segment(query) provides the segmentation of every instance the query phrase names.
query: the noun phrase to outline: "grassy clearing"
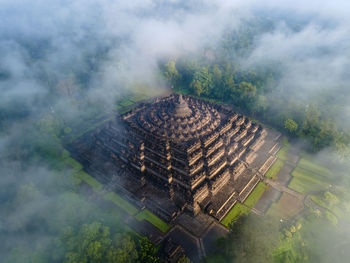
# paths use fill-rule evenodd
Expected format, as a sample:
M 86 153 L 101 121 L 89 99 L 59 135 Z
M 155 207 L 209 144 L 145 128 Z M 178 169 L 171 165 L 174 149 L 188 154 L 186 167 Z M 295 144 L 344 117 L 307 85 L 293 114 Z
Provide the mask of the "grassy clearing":
M 246 200 L 245 199 L 244 205 L 250 208 L 253 208 L 264 192 L 268 187 L 265 183 L 261 182 L 259 182 L 255 189 L 252 192 Z
M 83 131 L 71 138 L 70 137 L 69 143 L 71 143 L 76 140 L 76 139 L 89 132 L 94 130 L 95 129 L 99 126 L 114 118 L 115 117 L 111 117 L 109 118 L 108 118 L 96 123 L 96 124 L 91 126 L 87 129 Z
M 107 200 L 112 202 L 116 205 L 122 209 L 130 215 L 135 215 L 138 213 L 138 209 L 127 201 L 114 192 L 108 192 L 103 196 L 104 200 Z
M 130 106 L 134 104 L 134 102 L 128 99 L 126 99 L 124 100 L 119 103 L 118 102 L 118 106 L 122 107 L 126 107 Z
M 238 219 L 238 217 L 244 214 L 248 214 L 250 210 L 250 208 L 249 208 L 244 205 L 240 203 L 237 203 L 223 219 L 221 222 L 224 226 L 229 227 L 229 226 L 232 222 Z
M 84 182 L 91 186 L 94 192 L 99 192 L 103 190 L 103 185 L 90 175 L 82 170 L 82 165 L 71 157 L 69 157 L 64 160 L 68 164 L 73 168 L 74 174 L 73 176 L 76 183 L 79 184 L 82 182 Z M 117 194 L 113 192 L 109 192 L 102 197 L 106 200 L 107 200 L 111 201 L 126 212 L 131 215 L 135 215 L 138 213 L 138 209 L 131 204 L 127 201 L 122 198 Z
M 330 211 L 336 216 L 339 218 L 344 216 L 344 214 L 342 210 L 338 205 L 334 204 L 332 205 L 326 202 L 322 196 L 316 195 L 312 195 L 311 198 L 312 201 L 322 207 Z
M 248 214 L 250 212 L 251 208 L 253 208 L 264 192 L 267 188 L 266 184 L 259 182 L 257 186 L 256 187 L 245 201 L 243 204 L 239 203 L 236 204 L 229 212 L 224 218 L 221 222 L 221 223 L 227 227 L 229 227 L 229 224 L 240 216 L 244 214 Z
M 94 192 L 99 192 L 103 189 L 103 185 L 94 178 L 85 172 L 84 171 L 80 171 L 74 176 L 77 178 L 91 186 Z
M 129 99 L 131 101 L 135 103 L 140 101 L 145 100 L 151 97 L 147 95 L 142 93 L 136 93 L 132 95 Z
M 136 219 L 140 221 L 145 220 L 149 222 L 165 233 L 166 232 L 169 230 L 170 230 L 171 226 L 169 225 L 147 209 L 145 209 L 139 213 L 135 216 Z
M 65 156 L 64 161 L 67 164 L 73 169 L 73 180 L 79 185 L 82 181 L 86 183 L 91 186 L 94 191 L 97 192 L 101 191 L 103 189 L 103 185 L 91 176 L 82 170 L 83 166 L 77 161 L 71 157 L 66 157 L 69 156 L 69 152 L 65 150 L 64 149 L 63 155 Z
M 280 208 L 278 203 L 274 202 L 274 204 L 273 202 L 268 210 L 267 209 L 266 215 L 273 217 L 280 218 L 282 217 L 282 212 L 281 214 Z
M 66 159 L 64 160 L 66 164 L 67 164 L 72 168 L 74 172 L 80 172 L 78 171 L 82 170 L 83 166 L 78 162 L 72 158 L 70 157 L 66 157 L 68 158 L 64 158 Z
M 282 148 L 278 151 L 277 156 L 278 158 L 282 160 L 286 160 L 288 159 L 287 155 L 289 150 L 291 146 L 287 138 L 284 138 L 282 142 Z
M 278 180 L 277 175 L 280 170 L 284 165 L 284 162 L 278 159 L 277 160 L 271 167 L 265 175 L 268 178 L 274 180 Z
M 324 179 L 323 177 L 311 172 L 312 171 L 305 170 L 297 167 L 292 173 L 293 178 L 289 184 L 288 187 L 294 190 L 304 194 L 305 193 L 313 191 L 319 191 L 328 189 L 329 185 L 329 184 L 322 179 Z
M 325 167 L 318 164 L 314 162 L 310 159 L 306 157 L 302 157 L 298 163 L 298 167 L 311 171 L 315 173 L 326 177 L 330 175 L 331 173 L 331 171 Z

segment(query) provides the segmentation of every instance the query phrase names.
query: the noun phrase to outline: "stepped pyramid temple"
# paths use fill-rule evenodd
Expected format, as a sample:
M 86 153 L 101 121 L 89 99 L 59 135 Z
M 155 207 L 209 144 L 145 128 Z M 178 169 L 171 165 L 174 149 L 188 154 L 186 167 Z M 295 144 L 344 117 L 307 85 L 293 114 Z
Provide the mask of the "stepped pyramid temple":
M 200 212 L 210 215 L 220 221 L 237 202 L 244 202 L 275 159 L 274 155 L 277 138 L 267 141 L 268 130 L 235 112 L 230 108 L 187 96 L 172 94 L 165 97 L 159 97 L 140 103 L 128 113 L 116 116 L 93 131 L 78 138 L 70 147 L 71 153 L 84 165 L 84 169 L 105 185 L 112 188 L 139 207 L 146 207 L 169 222 L 184 211 L 194 216 Z

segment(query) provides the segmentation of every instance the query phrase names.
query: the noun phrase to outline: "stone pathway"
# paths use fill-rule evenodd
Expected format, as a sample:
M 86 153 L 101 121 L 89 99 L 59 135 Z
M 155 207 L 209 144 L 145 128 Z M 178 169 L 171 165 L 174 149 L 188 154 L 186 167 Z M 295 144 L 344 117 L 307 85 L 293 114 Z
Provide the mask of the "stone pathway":
M 285 192 L 301 200 L 303 200 L 305 196 L 302 194 L 287 187 L 283 185 L 282 185 L 275 181 L 267 178 L 264 178 L 263 181 L 268 185 L 281 192 Z

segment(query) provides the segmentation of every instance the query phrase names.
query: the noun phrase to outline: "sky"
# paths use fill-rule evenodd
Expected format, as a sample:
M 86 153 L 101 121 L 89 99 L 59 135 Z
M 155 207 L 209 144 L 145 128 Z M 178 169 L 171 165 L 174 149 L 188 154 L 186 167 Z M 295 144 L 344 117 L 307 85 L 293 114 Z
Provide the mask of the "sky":
M 124 87 L 128 83 L 136 80 L 152 84 L 157 80 L 156 71 L 159 59 L 177 57 L 197 52 L 206 46 L 219 43 L 225 30 L 239 27 L 242 22 L 253 18 L 258 13 L 265 17 L 272 17 L 277 25 L 274 31 L 258 36 L 251 55 L 244 64 L 250 66 L 268 61 L 282 61 L 284 72 L 282 84 L 287 92 L 303 94 L 304 97 L 311 97 L 316 93 L 323 90 L 341 88 L 345 96 L 340 98 L 345 105 L 349 105 L 349 93 L 342 88 L 349 82 L 347 71 L 350 59 L 349 35 L 350 23 L 348 16 L 349 4 L 345 1 L 223 1 L 162 1 L 158 0 L 138 1 L 83 0 L 71 1 L 54 1 L 1 0 L 0 53 L 2 57 L 0 68 L 11 74 L 10 80 L 1 83 L 2 100 L 7 101 L 22 98 L 30 104 L 33 97 L 48 92 L 37 80 L 38 68 L 43 67 L 48 72 L 53 72 L 60 79 L 69 78 L 69 70 L 80 69 L 83 63 L 83 57 L 105 47 L 110 48 L 103 61 L 98 64 L 98 74 L 91 72 L 93 81 L 89 83 L 92 87 L 93 96 L 99 96 L 109 90 Z M 22 45 L 25 40 L 34 45 L 40 41 L 45 41 L 50 48 L 42 57 L 39 63 L 28 63 L 28 50 Z M 285 23 L 285 18 L 303 21 L 301 29 L 296 31 Z M 348 106 L 343 113 L 348 115 Z

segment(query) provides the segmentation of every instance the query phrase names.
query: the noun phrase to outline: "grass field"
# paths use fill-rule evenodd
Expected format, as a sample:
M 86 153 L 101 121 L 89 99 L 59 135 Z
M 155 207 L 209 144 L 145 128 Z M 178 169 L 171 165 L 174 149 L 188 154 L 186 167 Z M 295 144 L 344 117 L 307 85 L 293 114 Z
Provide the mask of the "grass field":
M 131 106 L 136 103 L 149 98 L 152 97 L 153 94 L 148 95 L 143 93 L 131 93 L 127 95 L 126 95 L 119 99 L 115 106 L 115 109 L 118 110 L 122 108 Z
M 274 180 L 278 180 L 277 175 L 280 170 L 284 165 L 284 162 L 278 159 L 277 160 L 274 164 L 273 164 L 265 175 L 268 178 Z
M 229 225 L 232 221 L 237 219 L 240 215 L 247 214 L 250 212 L 251 208 L 253 208 L 264 192 L 267 188 L 266 184 L 259 182 L 257 186 L 256 187 L 245 201 L 243 204 L 239 203 L 237 203 L 223 219 L 220 224 L 226 225 L 224 226 L 229 227 Z
M 278 151 L 277 156 L 278 158 L 282 160 L 286 160 L 288 159 L 287 155 L 289 150 L 291 146 L 290 143 L 289 143 L 287 138 L 284 138 L 282 142 L 283 145 L 281 149 Z
M 83 166 L 78 162 L 74 159 L 70 157 L 67 158 L 66 159 L 65 157 L 64 162 L 67 164 L 72 168 L 74 172 L 78 172 L 78 171 L 82 170 Z
M 166 232 L 169 230 L 170 230 L 171 226 L 169 225 L 147 209 L 145 209 L 139 213 L 135 216 L 136 219 L 140 221 L 145 220 L 149 222 L 165 233 Z
M 103 185 L 94 178 L 85 172 L 84 171 L 80 171 L 74 176 L 77 178 L 91 186 L 94 192 L 98 192 L 102 190 L 103 189 Z
M 244 205 L 240 203 L 237 203 L 223 219 L 221 222 L 224 226 L 229 227 L 232 221 L 236 220 L 240 216 L 244 214 L 248 214 L 250 210 L 250 208 L 249 208 Z
M 310 171 L 297 167 L 292 173 L 293 178 L 289 184 L 288 187 L 303 194 L 308 192 L 325 190 L 329 188 L 329 184 L 323 180 L 322 176 L 316 174 Z
M 69 139 L 69 143 L 71 143 L 76 140 L 76 139 L 89 132 L 95 129 L 99 126 L 108 121 L 114 118 L 115 117 L 111 117 L 107 118 L 91 126 L 78 134 L 77 134 Z
M 170 226 L 148 210 L 147 209 L 140 212 L 136 207 L 126 200 L 121 197 L 115 192 L 109 192 L 103 195 L 104 200 L 110 201 L 130 215 L 135 216 L 136 219 L 140 221 L 142 220 L 146 220 L 155 226 L 163 232 L 167 232 L 171 228 Z M 67 154 L 65 153 L 66 157 L 63 161 L 72 167 L 74 173 L 73 174 L 74 179 L 77 184 L 84 182 L 91 186 L 94 192 L 98 193 L 103 190 L 103 185 L 94 178 L 82 170 L 82 165 L 71 157 L 67 157 Z
M 330 175 L 331 173 L 331 171 L 325 167 L 322 166 L 314 162 L 310 159 L 306 157 L 302 157 L 299 161 L 297 166 L 306 170 L 312 171 L 312 172 L 326 177 Z
M 253 208 L 264 192 L 268 187 L 265 183 L 261 182 L 259 182 L 255 189 L 252 192 L 246 200 L 245 199 L 244 205 L 250 208 Z
M 325 200 L 321 197 L 323 196 L 316 195 L 312 195 L 311 198 L 312 201 L 322 207 L 326 209 L 331 211 L 333 214 L 339 218 L 344 216 L 344 212 L 342 210 L 339 205 L 336 204 L 332 205 L 324 201 Z
M 112 202 L 130 215 L 135 215 L 138 213 L 138 209 L 130 203 L 124 199 L 114 192 L 108 192 L 103 196 L 104 200 L 107 200 Z
M 282 217 L 282 213 L 281 213 L 279 204 L 277 202 L 273 202 L 269 208 L 266 213 L 266 215 L 273 217 L 281 218 Z

